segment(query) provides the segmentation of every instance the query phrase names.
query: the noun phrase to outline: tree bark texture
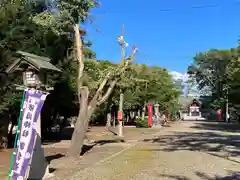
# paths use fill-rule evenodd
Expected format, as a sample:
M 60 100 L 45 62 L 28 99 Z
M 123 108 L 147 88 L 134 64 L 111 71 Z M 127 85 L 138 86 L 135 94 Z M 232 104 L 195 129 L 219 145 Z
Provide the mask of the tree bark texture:
M 111 113 L 108 113 L 107 116 L 106 128 L 112 127 L 111 126 Z
M 8 121 L 7 117 L 6 118 L 5 115 L 3 119 L 0 119 L 2 122 L 0 125 L 0 148 L 7 148 L 8 146 L 8 133 L 9 119 Z
M 77 121 L 75 125 L 74 131 L 72 137 L 71 143 L 68 154 L 69 157 L 76 157 L 80 156 L 84 142 L 85 136 L 85 134 L 88 128 L 89 119 L 88 114 L 88 93 L 89 95 L 88 88 L 86 87 L 82 87 L 81 90 L 81 97 L 80 108 L 78 117 Z

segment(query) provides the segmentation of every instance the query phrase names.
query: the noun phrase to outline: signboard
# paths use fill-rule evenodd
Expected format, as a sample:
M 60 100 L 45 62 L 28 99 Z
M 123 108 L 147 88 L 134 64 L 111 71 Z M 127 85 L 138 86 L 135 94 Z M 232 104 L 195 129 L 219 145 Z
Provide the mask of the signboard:
M 17 146 L 15 154 L 12 172 L 12 179 L 15 180 L 23 180 L 26 178 L 27 174 L 31 161 L 32 156 L 33 154 L 36 136 L 37 135 L 36 128 L 37 121 L 39 116 L 46 97 L 47 95 L 42 93 L 42 92 L 35 90 L 28 89 L 26 90 L 25 99 L 22 111 L 22 116 L 19 129 L 20 130 L 19 137 L 17 141 Z
M 148 127 L 152 127 L 152 114 L 153 116 L 152 109 L 152 104 L 148 104 Z

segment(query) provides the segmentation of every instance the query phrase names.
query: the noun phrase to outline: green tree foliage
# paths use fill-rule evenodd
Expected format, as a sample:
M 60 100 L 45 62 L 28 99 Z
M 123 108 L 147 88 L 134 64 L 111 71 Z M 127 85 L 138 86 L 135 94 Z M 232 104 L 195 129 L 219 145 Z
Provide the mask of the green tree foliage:
M 177 99 L 180 94 L 180 90 L 175 87 L 173 82 L 172 77 L 167 70 L 159 67 L 149 67 L 143 64 L 133 64 L 121 77 L 121 78 L 108 101 L 106 102 L 98 108 L 92 119 L 96 121 L 100 121 L 105 122 L 106 115 L 110 110 L 110 108 L 113 104 L 118 105 L 120 92 L 120 89 L 122 89 L 124 93 L 124 109 L 129 110 L 137 108 L 141 111 L 143 107 L 145 102 L 150 103 L 159 103 L 162 112 L 167 111 L 172 111 L 172 109 L 177 108 Z M 99 85 L 100 79 L 104 78 L 107 72 L 117 67 L 117 65 L 112 63 L 108 61 L 100 61 L 92 59 L 85 59 L 85 68 L 84 83 L 90 88 L 90 92 L 95 92 Z M 76 80 L 77 66 L 73 61 L 72 63 L 63 65 L 68 69 L 67 74 L 65 74 L 69 76 L 70 85 L 76 90 Z M 90 97 L 91 98 L 94 94 L 91 94 Z
M 208 104 L 211 108 L 215 109 L 222 108 L 224 111 L 226 104 L 226 99 L 230 100 L 229 101 L 230 109 L 232 113 L 239 114 L 239 109 L 240 99 L 238 98 L 240 83 L 239 85 L 240 79 L 239 72 L 240 74 L 239 63 L 239 52 L 238 48 L 234 48 L 227 50 L 219 50 L 213 49 L 206 52 L 202 52 L 198 54 L 194 57 L 194 62 L 189 68 L 189 73 L 191 77 L 195 79 L 198 84 L 198 88 L 201 90 L 210 91 L 207 93 L 211 95 L 211 99 L 207 98 Z
M 146 101 L 146 103 L 159 103 L 161 113 L 170 113 L 179 108 L 178 103 L 178 96 L 180 95 L 180 91 L 177 89 L 175 89 L 172 77 L 165 69 L 158 67 L 149 67 L 143 64 L 134 64 L 130 66 L 130 67 L 121 78 L 109 99 L 103 104 L 98 108 L 92 119 L 92 122 L 97 123 L 105 124 L 106 120 L 106 114 L 111 111 L 116 113 L 118 109 L 119 98 L 120 94 L 120 88 L 124 94 L 124 108 L 125 118 L 128 118 L 129 112 L 134 111 L 142 111 Z M 115 68 L 116 65 L 108 62 L 102 61 L 91 61 L 97 64 L 108 64 L 108 66 Z M 103 72 L 106 67 L 102 66 Z M 91 82 L 89 79 L 88 81 L 90 84 Z M 93 84 L 97 82 L 95 80 Z M 85 64 L 88 65 L 88 63 Z
M 49 4 L 46 6 L 46 0 L 33 0 L 29 1 L 17 0 L 12 0 L 10 1 L 1 1 L 0 6 L 0 71 L 4 72 L 9 65 L 13 62 L 16 50 L 20 50 L 35 54 L 49 57 L 52 59 L 52 63 L 63 68 L 67 61 L 72 60 L 72 59 L 68 57 L 71 52 L 74 48 L 73 26 L 77 21 L 82 22 L 87 18 L 89 10 L 98 4 L 90 0 L 72 1 L 55 1 L 55 4 Z M 22 93 L 15 90 L 14 84 L 21 84 L 22 80 L 22 74 L 9 74 L 7 84 L 1 86 L 0 93 L 1 94 L 0 101 L 0 119 L 4 115 L 13 112 L 19 112 L 19 103 Z M 68 81 L 71 76 L 56 77 L 53 75 L 48 79 L 53 85 L 57 81 L 67 82 L 67 85 L 73 86 Z M 59 91 L 63 91 L 54 94 L 61 94 L 69 88 L 55 88 Z M 94 57 L 96 55 L 88 50 L 86 54 L 90 57 Z M 63 106 L 66 99 L 61 101 Z M 86 43 L 86 47 L 88 47 L 90 43 Z M 64 84 L 60 82 L 56 84 Z
M 75 21 L 84 21 L 88 15 L 89 10 L 97 4 L 95 2 L 86 0 L 82 1 L 61 1 L 54 3 L 57 5 L 50 4 L 47 8 L 45 1 L 41 0 L 24 1 L 20 0 L 14 0 L 12 1 L 5 1 L 1 2 L 0 11 L 0 34 L 1 38 L 0 43 L 0 71 L 5 71 L 8 66 L 13 62 L 13 58 L 15 54 L 15 51 L 20 50 L 35 54 L 49 57 L 52 59 L 52 63 L 57 64 L 62 67 L 68 63 L 67 61 L 72 60 L 71 58 L 66 58 L 70 55 L 74 45 L 73 38 L 73 30 L 72 25 L 74 25 Z M 12 91 L 16 88 L 12 85 L 21 81 L 21 74 L 13 74 L 15 75 L 10 75 L 8 83 L 1 90 L 0 111 L 7 110 L 20 99 L 21 93 Z M 86 49 L 86 56 L 93 58 L 97 55 L 89 49 Z M 51 13 L 53 9 L 57 13 Z M 74 7 L 74 11 L 70 9 Z M 49 11 L 46 10 L 50 7 Z

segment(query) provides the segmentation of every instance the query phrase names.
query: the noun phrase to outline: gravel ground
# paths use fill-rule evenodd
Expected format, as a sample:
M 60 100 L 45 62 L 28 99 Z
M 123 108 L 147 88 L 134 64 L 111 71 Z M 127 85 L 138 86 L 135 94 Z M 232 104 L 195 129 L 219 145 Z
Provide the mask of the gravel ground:
M 215 180 L 220 179 L 225 180 L 230 179 L 236 180 L 240 179 L 240 175 L 236 173 L 240 172 L 240 161 L 231 159 L 229 157 L 233 158 L 239 156 L 239 137 L 237 134 L 236 136 L 216 133 L 208 130 L 192 128 L 195 122 L 183 122 L 175 126 L 164 129 L 159 137 L 151 138 L 147 139 L 143 142 L 137 144 L 111 159 L 91 166 L 72 175 L 68 180 L 151 180 L 157 180 L 161 179 L 166 180 Z M 231 146 L 231 151 L 227 148 L 225 147 Z
M 54 177 L 47 178 L 47 179 L 52 180 L 62 180 L 63 178 L 70 177 L 74 174 L 80 171 L 84 171 L 84 169 L 95 166 L 96 162 L 101 162 L 102 160 L 112 156 L 112 155 L 122 151 L 123 150 L 131 146 L 130 144 L 116 143 L 112 143 L 114 144 L 108 144 L 106 145 L 93 148 L 91 151 L 78 159 L 74 159 L 74 160 L 66 158 L 55 160 L 51 162 L 51 168 L 56 169 L 53 173 L 54 173 Z

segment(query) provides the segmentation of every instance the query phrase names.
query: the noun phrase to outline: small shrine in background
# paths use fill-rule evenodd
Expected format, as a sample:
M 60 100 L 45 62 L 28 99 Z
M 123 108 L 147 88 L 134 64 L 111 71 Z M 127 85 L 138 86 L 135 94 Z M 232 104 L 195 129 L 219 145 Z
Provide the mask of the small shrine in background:
M 181 96 L 179 100 L 179 102 L 181 105 L 181 113 L 183 117 L 201 117 L 202 113 L 201 115 L 201 102 L 196 98 L 191 96 L 185 97 Z
M 190 104 L 188 108 L 188 112 L 189 116 L 201 116 L 201 104 L 197 99 L 193 99 L 191 104 Z

